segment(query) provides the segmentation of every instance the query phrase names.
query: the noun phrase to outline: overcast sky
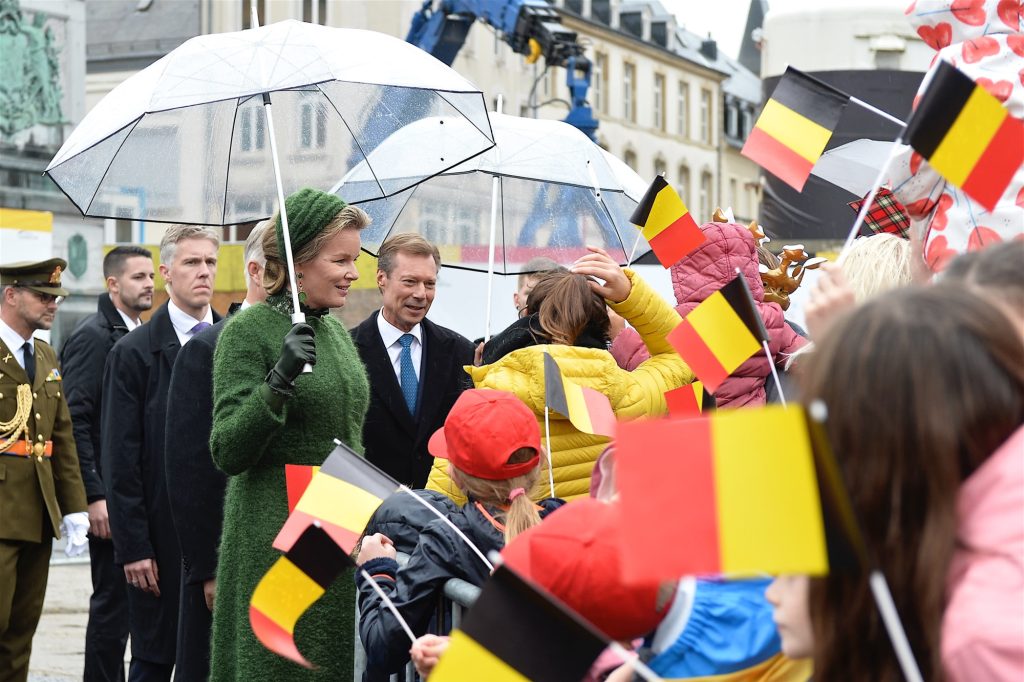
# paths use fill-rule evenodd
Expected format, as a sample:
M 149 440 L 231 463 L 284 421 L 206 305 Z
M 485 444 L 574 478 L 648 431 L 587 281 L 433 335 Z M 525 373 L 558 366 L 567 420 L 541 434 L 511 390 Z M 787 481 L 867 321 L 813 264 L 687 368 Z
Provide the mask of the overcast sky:
M 734 58 L 738 56 L 740 46 L 750 4 L 750 0 L 661 0 L 662 4 L 676 16 L 678 23 L 690 31 L 702 36 L 710 32 L 723 51 Z M 768 0 L 770 9 L 787 9 L 807 4 L 802 0 Z

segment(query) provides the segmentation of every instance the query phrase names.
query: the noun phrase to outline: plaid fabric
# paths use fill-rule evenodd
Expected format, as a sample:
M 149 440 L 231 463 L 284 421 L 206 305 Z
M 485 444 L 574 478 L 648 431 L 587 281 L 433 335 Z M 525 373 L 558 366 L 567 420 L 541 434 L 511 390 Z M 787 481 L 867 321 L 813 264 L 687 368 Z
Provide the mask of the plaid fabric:
M 895 197 L 892 191 L 883 187 L 878 190 L 871 209 L 866 216 L 865 225 L 875 234 L 884 232 L 893 234 L 902 238 L 909 239 L 910 218 L 906 209 Z M 856 212 L 860 211 L 864 200 L 862 199 L 847 203 Z

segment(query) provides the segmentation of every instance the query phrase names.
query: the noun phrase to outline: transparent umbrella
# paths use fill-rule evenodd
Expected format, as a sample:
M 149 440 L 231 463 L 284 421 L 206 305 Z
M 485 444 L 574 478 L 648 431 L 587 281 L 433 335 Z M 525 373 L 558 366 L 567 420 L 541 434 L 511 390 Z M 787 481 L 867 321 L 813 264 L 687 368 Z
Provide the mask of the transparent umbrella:
M 45 170 L 84 215 L 217 225 L 264 219 L 272 213 L 276 198 L 270 133 L 275 133 L 286 195 L 306 185 L 326 189 L 355 165 L 367 165 L 367 156 L 395 131 L 415 121 L 460 118 L 467 125 L 419 129 L 434 140 L 437 157 L 422 160 L 415 174 L 383 174 L 373 190 L 377 197 L 392 195 L 487 150 L 493 143 L 483 96 L 475 86 L 438 60 L 397 38 L 369 31 L 325 27 L 288 20 L 260 28 L 195 37 L 115 88 L 82 121 Z M 275 125 L 271 129 L 264 114 L 266 102 L 272 102 Z M 366 170 L 377 171 L 372 161 Z
M 375 256 L 381 243 L 392 234 L 418 232 L 441 249 L 445 266 L 489 273 L 485 337 L 489 336 L 491 274 L 522 274 L 533 257 L 544 256 L 567 265 L 586 253 L 586 245 L 601 246 L 623 266 L 651 249 L 628 219 L 646 190 L 646 183 L 629 167 L 599 147 L 576 128 L 559 121 L 524 118 L 494 113 L 490 114 L 496 146 L 485 153 L 398 194 L 383 199 L 371 196 L 378 177 L 370 173 L 370 167 L 393 169 L 398 173 L 418 172 L 421 158 L 435 158 L 437 143 L 420 129 L 465 127 L 466 121 L 423 119 L 396 132 L 369 155 L 367 165 L 356 167 L 332 190 L 359 204 L 374 220 L 362 236 L 363 248 Z
M 544 255 L 566 265 L 585 253 L 587 244 L 602 246 L 623 265 L 650 250 L 637 229 L 628 219 L 648 185 L 628 166 L 593 143 L 577 129 L 560 121 L 524 118 L 492 113 L 491 118 L 496 146 L 484 154 L 386 199 L 372 196 L 375 181 L 368 170 L 369 166 L 418 172 L 418 159 L 435 157 L 434 142 L 420 129 L 465 126 L 465 122 L 422 120 L 395 133 L 369 155 L 369 164 L 356 167 L 332 190 L 366 210 L 375 221 L 362 235 L 364 249 L 375 256 L 381 242 L 395 233 L 418 232 L 439 247 L 445 255 L 445 266 L 507 275 L 520 273 L 531 258 Z M 488 268 L 492 221 L 495 235 L 493 268 Z
M 326 188 L 355 165 L 378 180 L 370 194 L 385 198 L 494 146 L 482 93 L 448 66 L 400 39 L 370 31 L 332 28 L 288 20 L 265 27 L 193 38 L 115 88 L 83 119 L 45 171 L 85 216 L 221 225 L 264 219 L 280 204 L 295 322 L 304 321 L 299 309 L 284 196 L 304 186 Z M 434 140 L 435 157 L 421 160 L 417 175 L 380 173 L 368 156 L 397 130 L 417 121 L 442 121 L 445 117 L 465 123 L 459 126 L 422 125 L 419 129 Z

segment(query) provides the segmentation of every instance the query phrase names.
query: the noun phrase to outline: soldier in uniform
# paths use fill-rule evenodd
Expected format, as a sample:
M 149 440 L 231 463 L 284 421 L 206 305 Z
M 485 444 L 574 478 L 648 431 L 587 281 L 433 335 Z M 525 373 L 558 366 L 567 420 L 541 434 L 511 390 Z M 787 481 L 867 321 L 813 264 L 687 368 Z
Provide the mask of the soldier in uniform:
M 62 380 L 55 351 L 46 343 L 32 337 L 36 330 L 51 328 L 60 299 L 67 295 L 59 279 L 67 263 L 59 258 L 36 263 L 24 262 L 0 266 L 0 682 L 27 680 L 32 639 L 42 610 L 53 537 L 60 538 L 63 531 L 79 552 L 85 547 L 88 522 L 86 498 L 78 461 L 69 410 L 63 392 Z

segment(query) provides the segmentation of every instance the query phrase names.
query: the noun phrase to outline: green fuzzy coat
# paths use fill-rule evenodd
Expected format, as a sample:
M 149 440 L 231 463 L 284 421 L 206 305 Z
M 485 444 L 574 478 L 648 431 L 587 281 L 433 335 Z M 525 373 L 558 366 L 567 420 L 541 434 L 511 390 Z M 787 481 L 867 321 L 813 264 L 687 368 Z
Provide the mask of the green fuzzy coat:
M 214 372 L 214 417 L 210 448 L 215 464 L 230 476 L 226 494 L 212 634 L 211 680 L 235 680 L 352 679 L 353 651 L 354 584 L 349 573 L 340 575 L 328 592 L 299 619 L 294 636 L 299 651 L 319 669 L 310 671 L 265 649 L 254 636 L 249 620 L 249 602 L 257 584 L 281 554 L 271 544 L 288 516 L 284 464 L 320 465 L 332 450 L 335 437 L 361 453 L 361 433 L 370 393 L 364 368 L 346 329 L 331 315 L 307 320 L 315 332 L 317 360 L 313 373 L 297 377 L 295 393 L 278 414 L 265 401 L 259 389 L 280 355 L 283 339 L 291 325 L 288 304 L 273 296 L 267 304 L 258 304 L 236 314 L 225 327 L 216 346 Z

